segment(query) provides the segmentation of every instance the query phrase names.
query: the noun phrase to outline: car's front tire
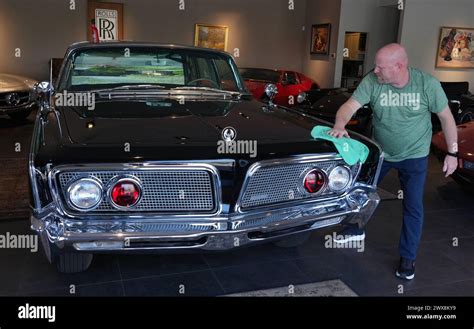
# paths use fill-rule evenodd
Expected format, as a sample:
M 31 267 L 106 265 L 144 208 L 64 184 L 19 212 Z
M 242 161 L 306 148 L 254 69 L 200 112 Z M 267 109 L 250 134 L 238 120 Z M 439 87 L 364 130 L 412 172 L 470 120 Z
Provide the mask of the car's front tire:
M 32 110 L 31 109 L 29 110 L 25 110 L 9 113 L 8 114 L 9 117 L 14 120 L 19 121 L 23 121 L 31 114 Z
M 295 234 L 273 241 L 273 245 L 283 248 L 291 248 L 300 246 L 304 244 L 309 238 L 311 234 L 311 232 L 305 232 L 303 233 Z
M 56 262 L 56 266 L 58 271 L 62 273 L 67 273 L 67 274 L 84 272 L 89 268 L 92 262 L 93 258 L 93 254 L 83 253 L 62 253 L 57 255 Z

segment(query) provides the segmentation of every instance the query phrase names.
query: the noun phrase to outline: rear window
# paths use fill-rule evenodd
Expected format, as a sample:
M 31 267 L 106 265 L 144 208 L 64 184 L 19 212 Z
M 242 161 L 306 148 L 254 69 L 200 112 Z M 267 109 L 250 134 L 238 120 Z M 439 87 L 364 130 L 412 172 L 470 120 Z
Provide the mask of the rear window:
M 265 81 L 267 82 L 276 83 L 278 82 L 280 77 L 280 73 L 278 71 L 261 69 L 253 69 L 243 68 L 239 70 L 241 75 L 243 79 L 250 80 L 248 79 L 255 80 Z

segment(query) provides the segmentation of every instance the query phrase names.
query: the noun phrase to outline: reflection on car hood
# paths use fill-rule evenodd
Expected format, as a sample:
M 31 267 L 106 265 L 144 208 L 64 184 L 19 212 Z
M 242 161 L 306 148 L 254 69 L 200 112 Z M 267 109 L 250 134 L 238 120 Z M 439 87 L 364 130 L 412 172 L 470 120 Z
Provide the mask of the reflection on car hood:
M 13 75 L 5 74 L 0 74 L 0 92 L 4 92 L 17 91 L 27 90 L 31 89 L 36 81 L 25 77 Z
M 183 105 L 175 100 L 121 101 L 97 102 L 94 110 L 90 111 L 85 108 L 62 107 L 58 109 L 62 114 L 69 138 L 74 143 L 86 145 L 109 144 L 138 143 L 144 145 L 171 145 L 179 142 L 191 145 L 195 143 L 203 143 L 215 145 L 217 141 L 221 139 L 221 133 L 224 128 L 231 126 L 237 131 L 237 140 L 255 140 L 261 143 L 303 141 L 307 142 L 311 140 L 310 131 L 314 125 L 301 117 L 280 108 L 270 113 L 262 110 L 262 103 L 255 101 L 186 101 Z

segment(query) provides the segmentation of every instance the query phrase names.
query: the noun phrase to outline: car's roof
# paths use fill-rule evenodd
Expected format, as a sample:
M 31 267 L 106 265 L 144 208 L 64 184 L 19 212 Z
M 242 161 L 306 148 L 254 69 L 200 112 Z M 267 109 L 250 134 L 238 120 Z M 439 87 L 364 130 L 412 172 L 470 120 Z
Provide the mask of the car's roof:
M 67 53 L 69 53 L 78 50 L 78 49 L 95 47 L 99 48 L 116 47 L 154 47 L 167 48 L 189 50 L 199 50 L 227 55 L 230 56 L 230 54 L 224 51 L 214 49 L 198 47 L 186 45 L 176 44 L 167 44 L 150 42 L 128 41 L 104 41 L 99 43 L 95 43 L 87 41 L 83 41 L 81 42 L 76 42 L 69 46 Z

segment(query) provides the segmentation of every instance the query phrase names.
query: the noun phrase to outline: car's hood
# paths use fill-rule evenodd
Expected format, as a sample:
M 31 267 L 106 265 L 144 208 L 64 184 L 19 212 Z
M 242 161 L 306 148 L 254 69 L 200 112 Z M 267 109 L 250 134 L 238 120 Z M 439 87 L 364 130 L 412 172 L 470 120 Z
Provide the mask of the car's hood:
M 32 79 L 20 76 L 5 74 L 0 74 L 0 92 L 9 92 L 16 91 L 29 90 L 33 88 L 34 83 L 36 83 L 36 81 Z
M 322 117 L 335 118 L 336 115 L 339 108 L 349 99 L 351 95 L 345 92 L 340 91 L 343 89 L 321 89 L 308 92 L 308 97 L 311 103 L 311 112 Z
M 265 105 L 255 100 L 223 101 L 187 101 L 183 104 L 168 100 L 161 101 L 119 101 L 97 102 L 95 110 L 66 107 L 57 107 L 58 115 L 50 113 L 44 136 L 44 149 L 37 163 L 131 162 L 138 161 L 153 161 L 229 159 L 246 159 L 251 163 L 259 159 L 285 158 L 300 154 L 334 153 L 338 151 L 331 142 L 321 140 L 315 141 L 310 134 L 312 128 L 320 123 L 289 109 L 279 107 L 270 112 L 262 108 Z M 236 143 L 243 142 L 242 149 L 228 149 L 222 141 L 222 130 L 227 127 L 233 127 L 237 134 Z
M 222 130 L 227 127 L 233 127 L 236 131 L 238 140 L 248 140 L 263 143 L 306 141 L 311 140 L 310 131 L 312 127 L 298 120 L 299 116 L 290 114 L 283 109 L 279 108 L 270 113 L 262 108 L 263 104 L 256 101 L 186 101 L 183 105 L 174 100 L 153 100 L 148 101 L 105 101 L 96 103 L 94 111 L 83 108 L 64 107 L 58 108 L 63 118 L 63 131 L 67 132 L 72 144 L 93 145 L 122 144 L 126 142 L 138 145 L 169 145 L 185 143 L 190 145 L 195 144 L 209 144 L 216 145 L 217 141 L 221 139 Z

